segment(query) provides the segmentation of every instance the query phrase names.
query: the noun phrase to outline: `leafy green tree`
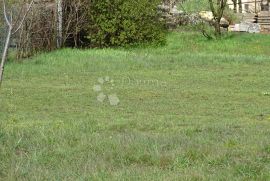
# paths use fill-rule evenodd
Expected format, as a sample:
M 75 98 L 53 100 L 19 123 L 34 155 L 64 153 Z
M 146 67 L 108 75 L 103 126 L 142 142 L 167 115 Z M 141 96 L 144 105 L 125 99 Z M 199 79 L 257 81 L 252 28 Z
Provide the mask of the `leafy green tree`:
M 215 35 L 216 37 L 220 37 L 221 35 L 221 29 L 220 25 L 221 23 L 221 18 L 223 17 L 224 11 L 227 5 L 227 0 L 209 0 L 209 5 L 214 18 L 213 19 L 213 25 L 215 29 Z

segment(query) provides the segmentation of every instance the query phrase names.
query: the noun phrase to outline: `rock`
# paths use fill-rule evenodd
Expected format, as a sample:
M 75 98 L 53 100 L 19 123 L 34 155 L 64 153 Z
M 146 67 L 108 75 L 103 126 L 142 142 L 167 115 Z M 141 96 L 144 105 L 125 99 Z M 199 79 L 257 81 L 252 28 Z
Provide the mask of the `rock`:
M 212 21 L 214 18 L 213 14 L 211 13 L 213 12 L 207 11 L 201 11 L 199 14 L 199 16 L 203 19 L 207 21 Z
M 221 22 L 220 23 L 221 27 L 228 28 L 229 26 L 229 20 L 228 22 L 225 18 L 221 18 Z
M 240 23 L 239 26 L 239 31 L 243 32 L 254 33 L 260 33 L 261 29 L 259 24 L 255 23 L 248 23 L 244 22 L 246 23 Z
M 261 28 L 259 24 L 255 23 L 251 23 L 243 22 L 242 23 L 233 25 L 229 27 L 229 30 L 235 32 L 242 32 L 255 33 L 259 33 L 261 32 Z
M 247 23 L 240 23 L 239 26 L 239 31 L 242 32 L 248 32 L 249 26 L 249 24 Z
M 176 5 L 175 5 L 170 12 L 171 14 L 175 16 L 180 16 L 178 15 L 183 14 L 183 11 L 180 11 L 178 10 Z
M 261 32 L 261 28 L 259 24 L 255 23 L 249 23 L 249 25 L 248 32 L 251 33 L 260 33 Z

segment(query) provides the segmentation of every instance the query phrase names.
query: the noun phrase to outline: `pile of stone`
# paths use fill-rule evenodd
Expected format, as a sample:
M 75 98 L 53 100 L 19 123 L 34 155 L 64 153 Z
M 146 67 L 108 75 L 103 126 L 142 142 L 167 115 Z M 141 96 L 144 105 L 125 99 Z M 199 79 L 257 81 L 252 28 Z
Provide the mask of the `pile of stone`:
M 203 22 L 208 23 L 210 23 L 214 18 L 212 12 L 208 11 L 204 11 L 197 13 L 187 14 L 182 11 L 178 10 L 177 6 L 175 5 L 172 7 L 163 3 L 163 4 L 158 6 L 158 10 L 161 17 L 161 21 L 165 21 L 166 24 L 169 29 L 174 29 L 181 25 L 197 25 Z M 224 18 L 222 18 L 221 21 L 221 27 L 228 28 L 229 24 L 229 22 Z
M 183 19 L 186 20 L 182 22 L 185 22 L 182 24 L 187 25 L 197 25 L 203 22 L 204 21 L 200 16 L 198 13 L 190 13 L 192 14 L 187 14 L 183 15 Z
M 158 6 L 158 10 L 161 16 L 161 21 L 165 21 L 166 25 L 169 29 L 173 29 L 177 27 L 179 25 L 183 24 L 183 18 L 184 12 L 178 10 L 176 5 L 172 7 L 171 7 L 168 5 L 163 4 Z
M 229 31 L 236 32 L 240 32 L 255 33 L 260 33 L 261 31 L 261 27 L 258 23 L 242 22 L 240 24 L 230 25 L 229 27 Z

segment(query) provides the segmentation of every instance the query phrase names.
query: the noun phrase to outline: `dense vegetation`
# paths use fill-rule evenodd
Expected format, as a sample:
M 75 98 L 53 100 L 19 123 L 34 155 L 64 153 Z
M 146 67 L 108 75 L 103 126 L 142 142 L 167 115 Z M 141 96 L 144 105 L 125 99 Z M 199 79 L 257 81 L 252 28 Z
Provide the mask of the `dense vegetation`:
M 91 46 L 107 47 L 110 46 L 121 46 L 145 43 L 152 43 L 159 44 L 165 42 L 165 28 L 162 22 L 159 21 L 159 16 L 157 12 L 157 7 L 161 0 L 151 0 L 153 1 L 145 0 L 107 0 L 103 1 L 97 0 L 90 0 L 89 3 L 88 16 L 86 17 L 88 22 L 87 35 L 91 42 Z
M 206 41 L 199 33 L 171 33 L 168 38 L 168 45 L 163 47 L 142 49 L 123 49 L 85 50 L 65 49 L 37 56 L 22 63 L 9 62 L 6 71 L 6 78 L 2 87 L 0 97 L 0 180 L 270 180 L 270 134 L 269 130 L 270 116 L 270 90 L 269 51 L 270 37 L 266 35 L 252 35 L 244 34 L 218 41 Z M 97 94 L 93 89 L 99 77 L 108 76 L 115 81 L 114 92 L 120 97 L 120 103 L 117 107 L 110 106 L 108 102 L 100 103 L 96 100 Z M 155 80 L 166 84 L 157 84 Z

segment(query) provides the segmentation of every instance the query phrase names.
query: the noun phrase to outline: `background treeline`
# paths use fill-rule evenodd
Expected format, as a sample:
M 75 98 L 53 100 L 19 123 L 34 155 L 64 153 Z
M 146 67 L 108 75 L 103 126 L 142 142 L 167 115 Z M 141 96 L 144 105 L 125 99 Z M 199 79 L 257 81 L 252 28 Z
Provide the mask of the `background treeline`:
M 17 58 L 21 58 L 28 57 L 40 51 L 50 51 L 57 48 L 57 41 L 61 37 L 62 47 L 110 47 L 135 45 L 148 43 L 155 44 L 161 44 L 165 42 L 165 38 L 166 30 L 163 22 L 160 21 L 157 8 L 161 0 L 74 0 L 63 0 L 61 16 L 63 22 L 60 35 L 59 32 L 59 9 L 57 9 L 57 2 L 53 2 L 36 1 L 28 15 L 20 31 L 16 34 L 15 39 L 17 50 Z M 14 8 L 24 6 L 26 10 L 30 0 L 22 2 L 12 2 Z M 19 9 L 17 13 L 21 13 Z

